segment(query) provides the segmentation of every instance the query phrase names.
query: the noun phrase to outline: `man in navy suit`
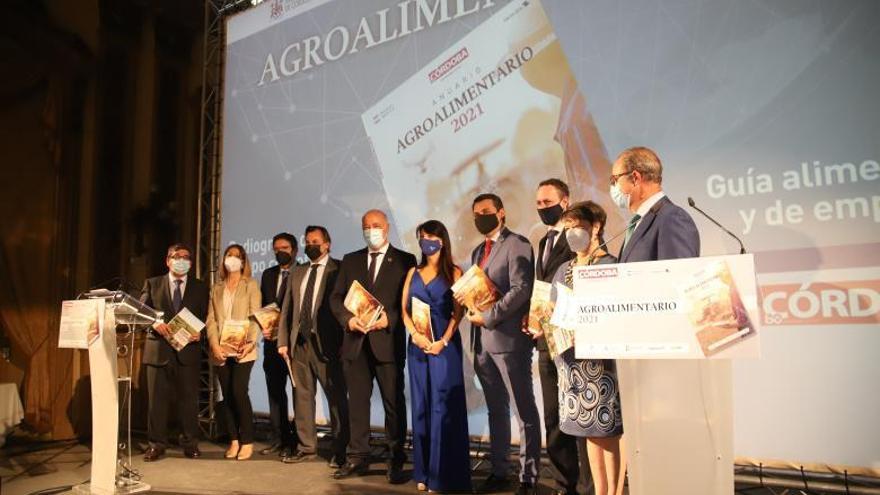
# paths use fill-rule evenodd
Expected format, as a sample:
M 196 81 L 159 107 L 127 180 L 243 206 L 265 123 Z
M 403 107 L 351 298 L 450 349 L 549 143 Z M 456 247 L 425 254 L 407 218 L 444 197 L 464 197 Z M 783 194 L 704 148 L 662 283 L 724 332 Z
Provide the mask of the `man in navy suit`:
M 475 359 L 474 367 L 485 395 L 489 420 L 491 473 L 480 491 L 486 494 L 506 489 L 509 464 L 508 455 L 511 437 L 510 420 L 510 401 L 512 397 L 516 407 L 520 438 L 520 483 L 516 494 L 534 494 L 536 490 L 540 459 L 540 419 L 533 391 L 532 367 L 533 340 L 521 331 L 523 318 L 528 314 L 535 273 L 533 251 L 529 242 L 524 236 L 513 232 L 505 226 L 505 211 L 501 198 L 494 194 L 481 194 L 475 198 L 472 205 L 476 228 L 486 239 L 472 251 L 472 263 L 480 266 L 498 290 L 501 298 L 485 311 L 466 313 L 472 325 L 472 339 Z
M 611 196 L 619 208 L 633 212 L 619 258 L 620 263 L 698 257 L 700 252 L 699 233 L 691 216 L 683 209 L 672 202 L 662 190 L 662 165 L 658 156 L 650 149 L 643 147 L 633 147 L 622 152 L 613 164 L 611 180 Z
M 180 442 L 187 458 L 199 458 L 201 453 L 198 447 L 198 395 L 201 355 L 200 334 L 191 338 L 189 343 L 178 352 L 166 341 L 171 331 L 167 324 L 178 312 L 185 308 L 203 322 L 207 319 L 209 299 L 208 285 L 196 278 L 188 276 L 191 265 L 191 249 L 185 245 L 177 243 L 169 247 L 166 257 L 167 274 L 147 279 L 144 285 L 139 299 L 143 303 L 164 313 L 163 322 L 155 325 L 148 332 L 144 345 L 142 364 L 146 372 L 148 399 L 148 431 L 149 447 L 144 454 L 144 461 L 151 462 L 163 458 L 168 442 L 167 434 L 169 405 L 173 405 L 176 410 L 181 431 Z

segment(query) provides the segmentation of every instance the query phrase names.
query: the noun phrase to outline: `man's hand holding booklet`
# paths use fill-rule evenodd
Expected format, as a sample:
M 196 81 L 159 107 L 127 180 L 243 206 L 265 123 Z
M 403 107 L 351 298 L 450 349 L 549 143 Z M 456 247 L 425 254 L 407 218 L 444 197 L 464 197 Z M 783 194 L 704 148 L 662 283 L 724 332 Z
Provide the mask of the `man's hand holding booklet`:
M 344 300 L 344 307 L 354 315 L 349 322 L 349 326 L 351 330 L 359 331 L 366 333 L 381 325 L 383 319 L 387 318 L 384 314 L 384 306 L 368 291 L 357 281 L 354 281 L 349 289 Z

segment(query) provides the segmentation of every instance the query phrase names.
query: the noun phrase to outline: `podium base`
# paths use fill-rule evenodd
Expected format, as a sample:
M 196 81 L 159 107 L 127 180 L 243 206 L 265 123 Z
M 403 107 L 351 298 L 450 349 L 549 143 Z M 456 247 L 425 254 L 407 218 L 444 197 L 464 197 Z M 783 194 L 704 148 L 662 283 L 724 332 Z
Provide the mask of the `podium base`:
M 97 494 L 118 495 L 140 493 L 151 491 L 151 486 L 147 483 L 122 478 L 117 480 L 115 488 L 111 491 L 102 488 L 92 487 L 90 483 L 85 483 L 80 485 L 74 486 L 72 492 L 76 494 Z

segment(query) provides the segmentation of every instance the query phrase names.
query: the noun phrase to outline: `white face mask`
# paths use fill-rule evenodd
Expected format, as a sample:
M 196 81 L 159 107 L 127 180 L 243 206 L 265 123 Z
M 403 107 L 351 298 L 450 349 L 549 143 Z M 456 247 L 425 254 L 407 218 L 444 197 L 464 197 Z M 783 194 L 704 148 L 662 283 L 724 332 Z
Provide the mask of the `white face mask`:
M 187 274 L 191 267 L 191 262 L 187 259 L 180 258 L 176 259 L 173 259 L 171 263 L 171 271 L 178 275 L 182 275 Z
M 228 272 L 237 272 L 241 270 L 242 266 L 242 260 L 235 256 L 227 256 L 224 260 L 224 265 Z
M 566 230 L 566 239 L 571 250 L 577 253 L 585 253 L 589 248 L 591 241 L 591 233 L 587 230 L 579 227 L 575 227 Z
M 613 202 L 621 209 L 625 211 L 629 211 L 630 199 L 630 195 L 622 192 L 617 182 L 611 186 L 610 191 L 610 195 Z
M 385 234 L 383 229 L 377 228 L 369 228 L 363 230 L 363 234 L 364 240 L 369 248 L 375 250 L 381 248 L 385 243 Z

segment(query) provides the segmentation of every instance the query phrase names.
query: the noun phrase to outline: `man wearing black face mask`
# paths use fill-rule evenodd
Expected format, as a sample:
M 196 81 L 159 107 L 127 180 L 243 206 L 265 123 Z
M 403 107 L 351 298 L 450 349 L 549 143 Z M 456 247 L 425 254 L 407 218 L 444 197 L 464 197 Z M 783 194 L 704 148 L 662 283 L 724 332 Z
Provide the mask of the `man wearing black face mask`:
M 475 358 L 474 367 L 485 395 L 489 418 L 491 475 L 482 485 L 480 492 L 487 493 L 506 490 L 509 465 L 508 456 L 511 438 L 510 421 L 510 400 L 515 401 L 520 437 L 520 483 L 516 494 L 535 494 L 540 463 L 540 420 L 533 391 L 531 366 L 533 347 L 532 340 L 521 332 L 521 323 L 528 313 L 534 278 L 534 255 L 528 239 L 511 231 L 504 224 L 506 214 L 500 197 L 494 194 L 481 194 L 474 199 L 472 206 L 476 228 L 486 239 L 472 251 L 472 264 L 478 264 L 499 291 L 501 298 L 485 311 L 468 311 L 466 316 L 472 325 L 472 343 Z
M 340 359 L 340 349 L 344 331 L 331 311 L 329 301 L 339 270 L 339 261 L 330 257 L 331 240 L 328 230 L 321 226 L 308 226 L 305 230 L 304 249 L 310 264 L 293 267 L 290 284 L 283 301 L 278 340 L 278 353 L 290 359 L 295 381 L 297 385 L 294 395 L 295 423 L 299 444 L 295 452 L 282 458 L 284 463 L 296 463 L 316 458 L 317 438 L 315 422 L 317 383 L 321 385 L 327 398 L 333 437 L 331 467 L 337 469 L 346 463 L 345 450 L 350 438 L 347 391 Z
M 278 353 L 277 332 L 263 330 L 263 367 L 265 375 L 270 409 L 270 418 L 274 432 L 278 437 L 277 442 L 261 451 L 262 456 L 277 453 L 282 456 L 292 455 L 297 443 L 293 427 L 289 419 L 288 410 L 288 396 L 286 390 L 288 379 L 287 365 Z M 273 248 L 277 264 L 263 271 L 261 282 L 262 306 L 275 302 L 281 309 L 283 297 L 287 289 L 289 275 L 297 253 L 297 240 L 292 234 L 284 232 L 273 236 Z
M 531 334 L 524 323 L 524 331 L 535 339 L 539 353 L 539 369 L 542 392 L 546 438 L 546 448 L 557 487 L 557 494 L 576 494 L 579 477 L 586 483 L 587 493 L 593 493 L 592 482 L 586 458 L 586 445 L 574 437 L 561 432 L 559 427 L 558 376 L 556 365 L 551 357 L 543 334 Z M 558 268 L 576 255 L 569 249 L 561 219 L 562 214 L 569 206 L 569 189 L 567 184 L 559 179 L 552 178 L 540 182 L 536 192 L 536 208 L 542 223 L 548 227 L 547 232 L 539 242 L 535 271 L 536 279 L 551 283 Z M 583 457 L 582 470 L 579 464 L 579 453 Z

